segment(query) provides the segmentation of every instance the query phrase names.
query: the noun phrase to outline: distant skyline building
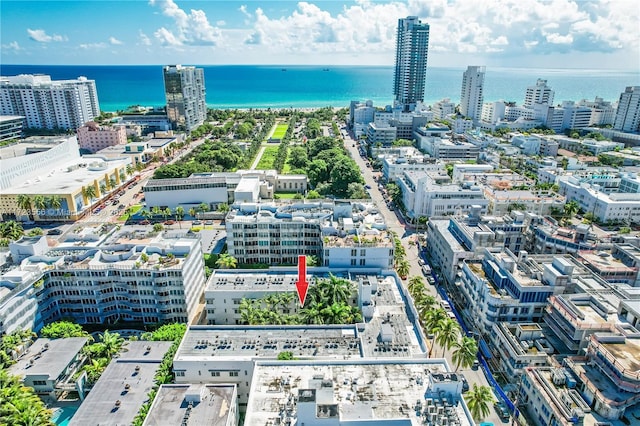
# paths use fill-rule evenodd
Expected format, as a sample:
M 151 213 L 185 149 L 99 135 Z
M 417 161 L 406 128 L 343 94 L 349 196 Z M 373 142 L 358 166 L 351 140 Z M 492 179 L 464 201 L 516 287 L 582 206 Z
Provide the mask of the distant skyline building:
M 614 125 L 614 129 L 626 132 L 640 132 L 640 86 L 628 86 L 620 96 L 616 113 Z
M 25 116 L 24 127 L 28 128 L 67 129 L 77 129 L 100 114 L 100 110 L 95 82 L 82 76 L 72 80 L 51 80 L 50 75 L 34 74 L 23 74 L 15 76 L 0 77 L 0 115 Z
M 429 38 L 429 25 L 420 21 L 416 16 L 411 16 L 398 20 L 394 83 L 394 104 L 401 107 L 406 112 L 415 110 L 416 104 L 424 101 Z
M 170 65 L 163 68 L 163 73 L 167 106 L 167 115 L 174 129 L 178 130 L 183 129 L 189 131 L 204 123 L 207 111 L 205 93 L 204 69 L 191 66 Z
M 524 107 L 527 108 L 532 108 L 536 104 L 547 104 L 552 105 L 554 98 L 554 91 L 547 84 L 547 80 L 542 79 L 538 79 L 535 86 L 531 86 L 527 87 L 525 96 Z
M 483 66 L 468 66 L 467 70 L 463 74 L 461 91 L 460 112 L 465 117 L 470 118 L 476 121 L 480 120 L 482 114 L 483 100 L 483 88 L 486 68 Z

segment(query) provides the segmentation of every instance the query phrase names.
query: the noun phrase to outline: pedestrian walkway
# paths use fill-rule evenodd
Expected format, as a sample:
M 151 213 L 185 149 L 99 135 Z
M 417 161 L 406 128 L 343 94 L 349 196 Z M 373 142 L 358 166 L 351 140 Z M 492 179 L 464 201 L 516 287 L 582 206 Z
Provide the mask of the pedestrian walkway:
M 255 170 L 266 148 L 267 147 L 263 144 L 257 154 L 250 168 L 250 170 Z

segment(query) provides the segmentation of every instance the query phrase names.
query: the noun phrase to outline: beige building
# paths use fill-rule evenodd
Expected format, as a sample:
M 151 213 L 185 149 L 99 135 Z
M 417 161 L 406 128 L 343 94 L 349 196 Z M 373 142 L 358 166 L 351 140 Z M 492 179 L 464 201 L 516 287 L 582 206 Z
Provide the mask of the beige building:
M 75 220 L 91 210 L 92 206 L 99 205 L 102 200 L 125 184 L 131 177 L 127 172 L 127 167 L 132 161 L 128 158 L 108 158 L 96 155 L 80 156 L 76 135 L 50 138 L 35 138 L 28 143 L 20 143 L 0 159 L 0 214 L 3 220 Z
M 101 126 L 92 121 L 77 129 L 77 132 L 79 147 L 92 153 L 94 153 L 105 148 L 116 145 L 123 145 L 127 143 L 127 134 L 124 126 Z

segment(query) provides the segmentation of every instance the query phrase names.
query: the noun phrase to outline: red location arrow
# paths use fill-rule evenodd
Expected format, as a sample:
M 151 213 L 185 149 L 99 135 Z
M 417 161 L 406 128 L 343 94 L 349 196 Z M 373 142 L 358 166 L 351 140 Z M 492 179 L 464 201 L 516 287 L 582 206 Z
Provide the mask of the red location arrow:
M 301 306 L 304 306 L 304 304 L 306 297 L 309 284 L 306 278 L 307 265 L 306 264 L 306 256 L 302 255 L 298 255 L 298 280 L 296 283 L 296 288 Z

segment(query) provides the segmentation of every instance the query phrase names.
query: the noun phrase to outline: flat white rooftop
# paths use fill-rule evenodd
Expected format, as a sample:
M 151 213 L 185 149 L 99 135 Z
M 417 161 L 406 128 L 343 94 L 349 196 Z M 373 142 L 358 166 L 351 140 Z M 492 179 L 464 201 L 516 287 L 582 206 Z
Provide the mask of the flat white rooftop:
M 451 386 L 452 392 L 443 392 L 435 398 L 429 392 L 430 375 L 435 374 L 438 378 L 448 371 L 448 366 L 443 359 L 417 360 L 378 359 L 374 360 L 339 361 L 289 361 L 285 362 L 261 361 L 256 364 L 247 410 L 245 424 L 258 425 L 283 423 L 287 417 L 299 425 L 303 423 L 311 425 L 324 419 L 336 418 L 331 424 L 358 421 L 373 425 L 423 425 L 424 416 L 421 410 L 433 405 L 436 415 L 457 420 L 461 426 L 474 425 L 456 388 Z M 433 382 L 445 381 L 434 378 Z

